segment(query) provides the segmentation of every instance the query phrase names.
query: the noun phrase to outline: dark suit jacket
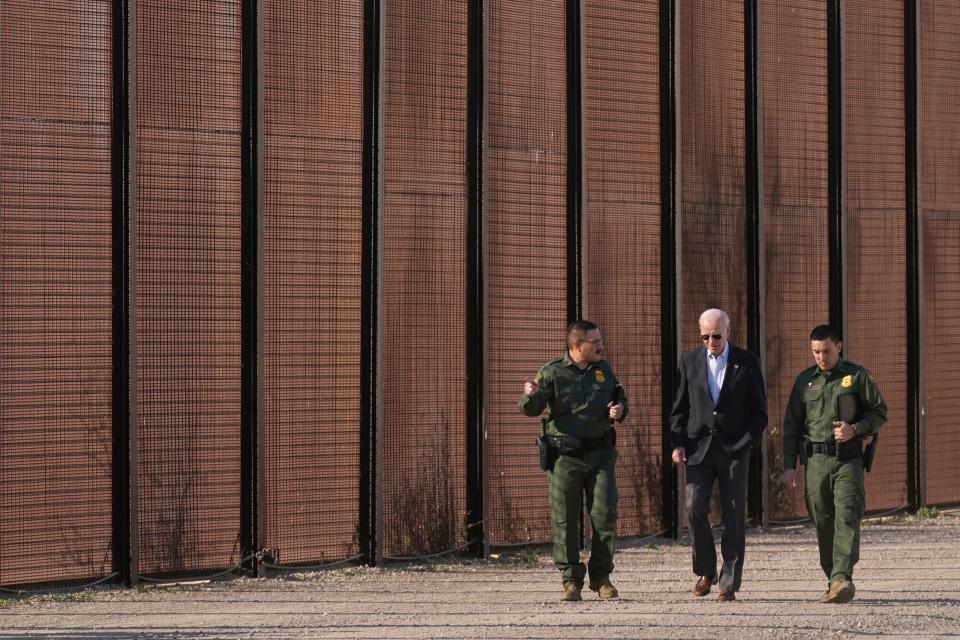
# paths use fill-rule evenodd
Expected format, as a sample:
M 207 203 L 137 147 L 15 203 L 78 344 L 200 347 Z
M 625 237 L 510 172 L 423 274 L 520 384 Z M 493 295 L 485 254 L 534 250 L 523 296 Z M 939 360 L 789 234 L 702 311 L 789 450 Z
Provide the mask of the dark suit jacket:
M 721 445 L 734 459 L 741 456 L 760 440 L 767 423 L 767 413 L 765 387 L 757 355 L 730 344 L 730 348 L 725 375 L 717 403 L 712 400 L 707 380 L 706 347 L 701 347 L 681 355 L 678 366 L 678 385 L 670 418 L 670 440 L 673 448 L 683 447 L 686 451 L 688 464 L 695 465 L 702 461 L 714 437 L 718 438 Z

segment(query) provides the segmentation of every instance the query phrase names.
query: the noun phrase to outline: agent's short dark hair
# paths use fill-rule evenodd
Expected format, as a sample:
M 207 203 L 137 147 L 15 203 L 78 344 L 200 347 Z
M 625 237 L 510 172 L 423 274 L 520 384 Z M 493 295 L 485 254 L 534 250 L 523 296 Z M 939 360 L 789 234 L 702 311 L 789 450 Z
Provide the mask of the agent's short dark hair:
M 599 328 L 597 324 L 587 320 L 577 320 L 569 325 L 567 329 L 566 338 L 567 346 L 570 347 L 574 346 L 578 341 L 583 340 L 587 332 L 594 330 Z
M 830 340 L 836 343 L 842 342 L 839 332 L 835 328 L 828 324 L 822 324 L 815 327 L 810 334 L 810 341 L 821 341 Z

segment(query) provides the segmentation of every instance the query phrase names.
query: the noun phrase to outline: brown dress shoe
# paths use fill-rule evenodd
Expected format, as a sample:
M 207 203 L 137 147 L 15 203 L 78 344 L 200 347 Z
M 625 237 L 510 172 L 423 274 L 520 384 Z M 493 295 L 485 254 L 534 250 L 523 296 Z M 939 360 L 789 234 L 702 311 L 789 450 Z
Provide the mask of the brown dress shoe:
M 721 589 L 718 595 L 717 601 L 722 602 L 730 602 L 736 600 L 735 592 L 725 589 Z
M 712 585 L 717 583 L 717 577 L 701 576 L 694 586 L 693 592 L 696 596 L 701 597 L 705 596 L 710 593 L 711 587 Z

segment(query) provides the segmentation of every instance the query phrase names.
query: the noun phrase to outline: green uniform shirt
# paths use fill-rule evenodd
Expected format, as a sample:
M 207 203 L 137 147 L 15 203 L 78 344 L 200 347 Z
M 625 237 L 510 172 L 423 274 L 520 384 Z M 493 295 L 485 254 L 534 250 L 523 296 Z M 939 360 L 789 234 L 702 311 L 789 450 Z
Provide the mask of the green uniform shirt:
M 567 353 L 563 357 L 547 363 L 538 373 L 536 380 L 539 385 L 539 392 L 532 396 L 523 395 L 517 405 L 526 416 L 537 417 L 549 406 L 550 410 L 546 425 L 547 435 L 564 435 L 582 438 L 600 438 L 610 429 L 610 424 L 608 404 L 615 388 L 619 384 L 608 363 L 602 360 L 591 364 L 585 369 L 580 369 Z M 618 402 L 624 405 L 622 420 L 627 416 L 627 400 L 622 388 Z
M 814 366 L 802 372 L 796 379 L 787 408 L 783 426 L 783 449 L 784 469 L 794 469 L 805 439 L 819 443 L 833 443 L 833 422 L 838 420 L 838 396 L 845 394 L 856 395 L 857 417 L 853 426 L 859 438 L 877 433 L 880 427 L 886 420 L 886 405 L 874 380 L 866 369 L 850 362 L 841 360 L 835 369 L 828 374 Z

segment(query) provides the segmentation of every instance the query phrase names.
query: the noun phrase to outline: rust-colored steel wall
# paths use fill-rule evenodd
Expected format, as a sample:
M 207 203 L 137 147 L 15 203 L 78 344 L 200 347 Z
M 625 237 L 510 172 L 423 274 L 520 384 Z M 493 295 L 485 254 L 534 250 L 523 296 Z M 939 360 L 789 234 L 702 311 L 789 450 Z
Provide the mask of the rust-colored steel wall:
M 279 549 L 283 563 L 315 563 L 352 557 L 358 553 L 356 535 L 359 513 L 359 457 L 361 245 L 363 2 L 287 0 L 265 3 L 263 19 L 264 112 L 263 315 L 263 455 L 265 471 L 266 547 Z
M 905 157 L 903 54 L 903 3 L 899 0 L 848 0 L 844 6 L 844 140 L 847 283 L 846 288 L 847 324 L 844 343 L 844 356 L 870 369 L 888 405 L 888 421 L 884 426 L 873 471 L 867 475 L 867 510 L 896 508 L 907 504 L 906 392 L 907 388 Z
M 960 8 L 956 4 L 941 2 L 920 3 L 921 28 L 920 121 L 920 214 L 922 234 L 923 294 L 923 320 L 924 452 L 926 463 L 924 486 L 926 502 L 934 504 L 960 504 L 960 440 L 957 436 L 957 418 L 960 414 L 960 363 L 955 332 L 960 311 L 960 148 Z
M 421 554 L 451 549 L 467 539 L 464 527 L 466 507 L 466 251 L 467 213 L 465 151 L 466 139 L 467 5 L 446 0 L 421 0 L 403 3 L 386 3 L 384 63 L 383 231 L 382 370 L 381 474 L 379 482 L 383 512 L 381 530 L 384 555 Z
M 110 43 L 111 3 L 104 1 L 43 3 L 9 0 L 0 3 L 0 340 L 0 550 L 0 585 L 98 578 L 111 572 L 111 281 L 111 171 L 110 148 L 111 88 Z
M 565 16 L 563 3 L 541 0 L 524 3 L 490 0 L 487 5 L 487 145 L 485 157 L 485 208 L 487 247 L 487 399 L 484 413 L 488 436 L 486 444 L 485 530 L 492 544 L 551 539 L 546 476 L 539 468 L 534 437 L 540 433 L 537 420 L 522 416 L 517 407 L 525 377 L 533 377 L 541 365 L 563 354 L 566 317 L 566 216 L 565 205 L 566 165 Z
M 140 573 L 201 570 L 233 565 L 238 559 L 240 455 L 240 2 L 236 0 L 141 0 L 136 3 L 138 98 L 136 293 L 139 489 Z
M 654 0 L 635 3 L 595 0 L 584 3 L 584 109 L 586 172 L 583 242 L 586 253 L 585 315 L 600 325 L 605 338 L 605 356 L 624 385 L 632 413 L 618 430 L 619 535 L 629 536 L 658 531 L 661 521 L 661 488 L 662 428 L 659 347 L 661 342 L 660 291 L 660 161 L 658 21 L 660 4 Z
M 745 176 L 744 4 L 731 0 L 720 0 L 713 4 L 689 4 L 678 7 L 679 35 L 677 46 L 678 161 L 677 200 L 679 211 L 676 268 L 678 275 L 679 312 L 678 317 L 681 351 L 704 346 L 699 337 L 698 318 L 705 309 L 715 307 L 725 310 L 731 321 L 731 341 L 741 347 L 747 347 L 746 197 Z M 720 514 L 719 498 L 715 488 L 712 503 L 712 520 L 718 521 Z
M 731 340 L 742 347 L 746 347 L 746 228 L 744 116 L 744 3 L 731 0 L 719 0 L 710 4 L 684 5 L 678 8 L 677 77 L 679 121 L 679 177 L 678 181 L 679 233 L 676 261 L 680 284 L 680 335 L 683 350 L 700 347 L 698 319 L 703 310 L 712 307 L 722 308 L 731 318 Z
M 81 581 L 111 572 L 112 350 L 112 135 L 111 3 L 5 0 L 0 3 L 0 532 L 0 584 Z M 204 572 L 233 565 L 239 555 L 241 434 L 241 1 L 140 0 L 135 6 L 132 166 L 135 453 L 134 519 L 140 574 Z M 363 104 L 364 2 L 279 0 L 263 3 L 263 482 L 266 546 L 279 548 L 284 563 L 309 565 L 359 554 L 361 329 Z M 380 337 L 379 544 L 388 557 L 439 551 L 465 543 L 467 291 L 467 8 L 462 2 L 383 2 L 381 185 Z M 483 211 L 485 300 L 484 529 L 491 545 L 551 540 L 546 478 L 537 466 L 537 422 L 516 410 L 523 379 L 563 352 L 567 307 L 567 2 L 487 0 L 484 7 L 485 65 Z M 660 515 L 660 288 L 659 1 L 586 0 L 582 5 L 584 162 L 583 290 L 586 316 L 602 324 L 609 359 L 627 387 L 633 414 L 620 430 L 621 535 L 638 535 L 658 529 Z M 907 344 L 904 15 L 898 0 L 850 0 L 843 5 L 844 185 L 847 356 L 872 370 L 890 406 L 875 470 L 867 480 L 869 510 L 897 508 L 907 502 Z M 810 363 L 808 330 L 829 317 L 827 15 L 822 1 L 784 0 L 760 4 L 765 357 L 771 424 L 770 512 L 775 520 L 803 516 L 802 493 L 779 484 L 782 418 L 793 378 Z M 698 347 L 697 315 L 712 305 L 729 311 L 736 344 L 747 344 L 744 44 L 743 2 L 677 3 L 678 209 L 677 278 L 682 349 Z M 960 452 L 953 421 L 960 412 L 960 373 L 952 331 L 960 302 L 960 8 L 920 3 L 920 203 L 922 286 L 924 499 L 927 504 L 960 503 Z
M 829 255 L 826 239 L 828 232 L 827 18 L 822 0 L 789 0 L 762 4 L 761 78 L 762 114 L 763 233 L 765 254 L 765 360 L 769 423 L 769 511 L 772 519 L 793 519 L 806 516 L 803 486 L 793 490 L 782 483 L 782 423 L 794 380 L 800 371 L 814 365 L 808 339 L 812 327 L 829 321 Z

